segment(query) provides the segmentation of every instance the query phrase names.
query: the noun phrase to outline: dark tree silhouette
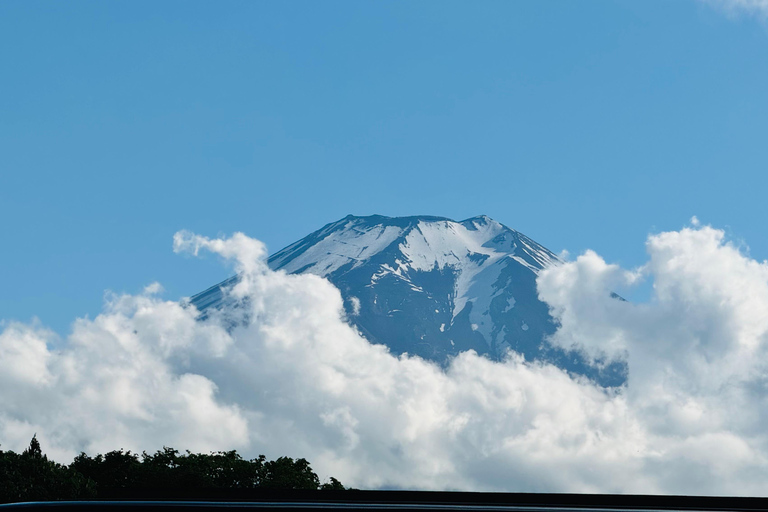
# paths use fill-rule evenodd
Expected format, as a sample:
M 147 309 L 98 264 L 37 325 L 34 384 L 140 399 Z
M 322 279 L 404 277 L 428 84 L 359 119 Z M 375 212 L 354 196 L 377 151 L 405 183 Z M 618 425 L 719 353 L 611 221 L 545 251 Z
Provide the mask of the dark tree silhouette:
M 276 460 L 264 463 L 265 470 L 264 479 L 261 487 L 273 489 L 318 489 L 320 485 L 318 477 L 311 468 L 308 461 L 302 458 L 294 461 L 291 457 L 281 457 Z
M 343 490 L 344 486 L 335 478 L 321 485 L 318 477 L 307 460 L 284 457 L 268 462 L 263 455 L 251 460 L 243 459 L 236 451 L 214 452 L 209 454 L 183 453 L 167 446 L 151 455 L 144 451 L 141 455 L 120 449 L 91 457 L 81 452 L 68 467 L 48 460 L 35 435 L 28 448 L 20 454 L 0 451 L 0 503 L 5 502 L 87 499 L 98 497 L 99 490 L 169 490 L 179 492 L 222 489 L 276 489 Z
M 6 452 L 0 451 L 0 502 L 39 501 L 70 499 L 84 499 L 96 496 L 95 484 L 78 472 L 48 459 L 43 453 L 39 442 L 34 435 L 29 446 L 22 454 L 17 454 L 11 451 Z

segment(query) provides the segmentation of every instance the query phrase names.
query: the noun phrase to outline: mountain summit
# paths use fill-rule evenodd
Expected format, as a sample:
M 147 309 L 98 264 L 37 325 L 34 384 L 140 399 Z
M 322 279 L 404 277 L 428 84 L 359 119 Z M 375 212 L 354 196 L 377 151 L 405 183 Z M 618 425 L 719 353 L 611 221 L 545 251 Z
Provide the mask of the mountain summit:
M 568 353 L 549 344 L 546 339 L 556 328 L 546 305 L 538 299 L 535 279 L 542 269 L 559 261 L 555 254 L 524 235 L 484 215 L 457 222 L 447 218 L 427 216 L 401 217 L 370 216 L 360 217 L 350 215 L 322 228 L 271 256 L 268 261 L 270 268 L 291 273 L 311 273 L 326 278 L 341 290 L 348 318 L 370 342 L 385 344 L 396 354 L 409 353 L 444 364 L 451 356 L 470 349 L 497 360 L 503 358 L 510 349 L 523 355 L 528 360 L 546 360 L 566 369 L 594 378 L 606 385 L 617 385 L 624 381 L 624 366 L 613 364 L 599 369 L 588 365 L 578 353 Z M 191 302 L 200 309 L 225 307 L 223 289 L 235 283 L 236 276 L 191 298 Z

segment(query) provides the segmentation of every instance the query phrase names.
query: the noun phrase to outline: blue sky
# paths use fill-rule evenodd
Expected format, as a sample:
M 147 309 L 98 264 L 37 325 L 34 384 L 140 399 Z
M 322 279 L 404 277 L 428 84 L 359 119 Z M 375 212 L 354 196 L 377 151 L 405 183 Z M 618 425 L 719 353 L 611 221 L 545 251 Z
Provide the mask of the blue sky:
M 104 290 L 135 293 L 154 280 L 163 283 L 168 299 L 195 293 L 229 274 L 214 257 L 202 261 L 175 255 L 171 249 L 171 235 L 182 228 L 210 236 L 240 231 L 264 241 L 273 252 L 345 214 L 440 215 L 459 220 L 484 213 L 555 250 L 577 254 L 588 248 L 626 267 L 644 263 L 646 235 L 683 226 L 694 214 L 749 245 L 753 258 L 768 259 L 765 231 L 768 148 L 768 30 L 760 9 L 729 11 L 725 4 L 694 1 L 488 2 L 40 2 L 27 0 L 0 2 L 0 318 L 27 321 L 33 317 L 63 333 L 74 318 L 100 312 Z

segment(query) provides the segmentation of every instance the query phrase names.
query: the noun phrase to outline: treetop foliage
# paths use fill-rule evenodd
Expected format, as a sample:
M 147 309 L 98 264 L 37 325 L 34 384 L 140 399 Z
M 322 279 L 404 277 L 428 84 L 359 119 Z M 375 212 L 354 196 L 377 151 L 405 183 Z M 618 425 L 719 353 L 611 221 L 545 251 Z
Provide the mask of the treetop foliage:
M 49 460 L 42 450 L 39 442 L 34 435 L 28 448 L 20 454 L 0 451 L 0 503 L 30 501 L 98 499 L 99 491 L 119 489 L 132 490 L 163 489 L 179 491 L 209 489 L 270 489 L 343 490 L 344 486 L 335 477 L 322 484 L 307 460 L 284 457 L 269 461 L 262 455 L 250 460 L 245 459 L 234 450 L 205 454 L 184 452 L 168 447 L 151 454 L 143 451 L 141 455 L 120 449 L 91 457 L 84 453 L 80 454 L 67 466 Z

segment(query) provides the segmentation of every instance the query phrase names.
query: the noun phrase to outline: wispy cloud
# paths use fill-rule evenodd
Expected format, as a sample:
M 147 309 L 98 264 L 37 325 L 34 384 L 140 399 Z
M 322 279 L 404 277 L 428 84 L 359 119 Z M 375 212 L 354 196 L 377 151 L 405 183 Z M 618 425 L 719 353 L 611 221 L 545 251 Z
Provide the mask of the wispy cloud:
M 193 308 L 157 298 L 158 286 L 149 286 L 141 296 L 112 296 L 98 318 L 77 320 L 62 349 L 54 349 L 54 334 L 37 325 L 9 324 L 0 334 L 0 437 L 4 449 L 21 449 L 36 431 L 50 453 L 64 460 L 81 450 L 152 449 L 165 445 L 196 450 L 239 449 L 243 454 L 306 456 L 318 471 L 358 487 L 397 487 L 435 489 L 722 494 L 764 494 L 768 477 L 768 398 L 765 393 L 768 365 L 768 268 L 724 241 L 722 232 L 707 226 L 696 226 L 648 238 L 649 261 L 642 269 L 630 271 L 608 264 L 593 251 L 542 273 L 538 281 L 540 297 L 549 303 L 562 325 L 553 341 L 591 353 L 627 356 L 630 370 L 628 386 L 610 391 L 548 365 L 526 362 L 514 354 L 500 364 L 467 352 L 456 358 L 445 371 L 416 357 L 393 357 L 384 347 L 370 344 L 344 321 L 341 295 L 329 282 L 312 275 L 293 276 L 267 269 L 263 244 L 240 234 L 227 239 L 211 239 L 184 232 L 175 237 L 175 250 L 212 251 L 234 261 L 243 278 L 233 298 L 242 302 L 223 320 L 214 315 L 201 322 Z M 654 280 L 655 298 L 645 305 L 610 299 L 610 290 L 635 284 L 641 278 Z
M 760 17 L 768 17 L 768 0 L 700 0 L 722 10 L 731 15 L 746 14 L 756 15 Z

